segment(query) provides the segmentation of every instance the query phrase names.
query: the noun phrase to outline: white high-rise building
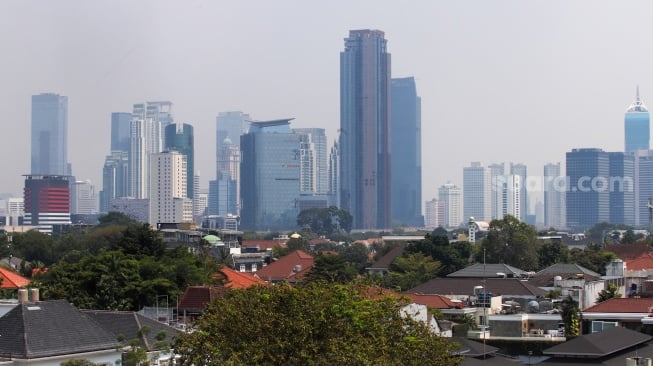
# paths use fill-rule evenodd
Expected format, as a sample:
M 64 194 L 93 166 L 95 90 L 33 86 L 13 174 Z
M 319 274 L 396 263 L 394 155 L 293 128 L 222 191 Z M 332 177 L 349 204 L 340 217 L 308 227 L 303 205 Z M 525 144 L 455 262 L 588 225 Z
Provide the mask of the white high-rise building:
M 339 182 L 339 163 L 340 159 L 339 152 L 339 145 L 337 139 L 331 148 L 329 155 L 328 174 L 328 193 L 330 200 L 329 206 L 333 205 L 338 206 L 340 202 L 340 193 Z
M 84 215 L 96 214 L 99 210 L 99 202 L 97 193 L 94 185 L 91 184 L 90 180 L 83 181 L 76 181 L 71 184 L 71 214 Z
M 472 162 L 470 166 L 463 169 L 463 213 L 466 220 L 473 216 L 476 221 L 487 221 L 491 220 L 491 174 L 488 168 L 481 166 L 480 162 Z
M 505 168 L 504 163 L 498 163 L 494 164 L 489 164 L 488 168 L 490 172 L 490 179 L 492 184 L 491 197 L 491 215 L 492 219 L 500 218 L 503 217 L 502 213 L 502 209 L 501 194 L 495 188 L 495 184 L 497 181 L 498 177 L 501 177 L 505 175 Z
M 150 192 L 150 164 L 151 155 L 162 151 L 164 138 L 163 133 L 165 127 L 172 122 L 171 108 L 172 102 L 146 102 L 148 103 L 134 104 L 133 108 L 132 121 L 130 127 L 129 173 L 129 195 L 138 199 L 144 199 L 149 198 Z
M 12 216 L 23 216 L 24 214 L 24 198 L 12 197 L 13 198 L 8 198 L 6 202 L 7 203 L 6 214 Z
M 444 203 L 444 222 L 443 226 L 450 228 L 459 226 L 463 222 L 463 218 L 461 208 L 462 192 L 460 188 L 453 184 L 448 183 L 438 188 L 438 200 Z
M 566 228 L 566 206 L 565 202 L 566 180 L 561 174 L 560 162 L 555 164 L 551 163 L 544 165 L 544 224 L 547 228 L 552 227 L 559 229 Z
M 426 201 L 425 206 L 425 227 L 431 230 L 441 226 L 444 227 L 445 225 L 445 202 L 434 198 L 432 200 Z
M 329 180 L 327 149 L 327 140 L 325 130 L 321 128 L 298 128 L 292 130 L 294 133 L 302 135 L 300 150 L 300 160 L 301 168 L 300 187 L 302 195 L 308 193 L 318 195 L 324 195 L 328 193 L 329 188 L 328 178 Z
M 503 219 L 506 215 L 510 215 L 518 219 L 521 217 L 521 177 L 518 175 L 501 175 L 492 177 L 492 188 L 493 202 L 496 202 L 496 207 L 493 207 L 492 219 Z
M 192 204 L 192 200 L 188 198 L 186 193 L 187 187 L 187 163 L 186 156 L 175 151 L 166 151 L 160 153 L 152 154 L 150 198 L 150 205 L 149 222 L 152 227 L 156 227 L 158 223 L 173 223 L 192 222 L 193 218 Z
M 517 163 L 510 163 L 510 168 L 509 175 L 518 175 L 520 178 L 520 211 L 520 216 L 514 216 L 521 221 L 526 221 L 526 217 L 528 214 L 527 176 L 527 167 L 525 164 Z

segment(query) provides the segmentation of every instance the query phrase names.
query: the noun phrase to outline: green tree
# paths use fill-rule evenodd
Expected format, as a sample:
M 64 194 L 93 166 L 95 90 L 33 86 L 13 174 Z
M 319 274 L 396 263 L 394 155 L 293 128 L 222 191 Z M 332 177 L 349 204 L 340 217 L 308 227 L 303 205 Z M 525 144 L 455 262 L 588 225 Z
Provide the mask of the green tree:
M 540 245 L 538 249 L 539 269 L 543 269 L 557 263 L 568 263 L 570 254 L 567 245 L 561 242 L 547 242 Z
M 87 359 L 73 359 L 61 363 L 60 365 L 63 366 L 95 366 L 96 364 Z
M 608 287 L 600 291 L 596 301 L 597 304 L 612 298 L 619 298 L 623 295 L 617 291 L 619 290 L 617 286 L 613 284 L 609 284 Z
M 508 215 L 500 220 L 493 220 L 490 224 L 489 231 L 486 237 L 482 240 L 481 249 L 485 248 L 486 263 L 503 263 L 526 270 L 534 270 L 539 266 L 537 235 L 535 228 L 523 222 L 512 216 Z M 476 261 L 483 262 L 483 250 L 482 249 L 477 255 Z
M 195 324 L 192 332 L 181 334 L 174 344 L 175 351 L 181 356 L 181 365 L 336 365 L 458 365 L 461 358 L 453 355 L 454 345 L 448 340 L 432 333 L 422 324 L 401 316 L 399 310 L 406 303 L 396 297 L 375 293 L 371 288 L 354 284 L 346 285 L 312 282 L 300 287 L 292 287 L 285 285 L 232 290 L 211 304 Z
M 565 337 L 572 338 L 580 335 L 580 324 L 579 315 L 580 311 L 577 302 L 575 301 L 568 295 L 562 302 L 562 318 L 565 325 Z
M 98 217 L 99 224 L 98 225 L 99 227 L 114 226 L 122 226 L 126 227 L 131 226 L 137 226 L 141 224 L 129 216 L 123 213 L 112 211 Z
M 606 265 L 618 257 L 615 254 L 611 252 L 603 250 L 601 244 L 589 244 L 585 249 L 573 248 L 569 251 L 570 262 L 575 263 L 600 274 L 604 275 L 606 271 Z
M 297 225 L 301 227 L 309 227 L 312 231 L 318 235 L 322 235 L 329 236 L 334 233 L 341 231 L 349 233 L 351 231 L 351 227 L 353 220 L 352 216 L 346 211 L 334 206 L 326 208 L 314 208 L 301 211 L 297 217 Z
M 461 269 L 469 265 L 472 249 L 471 243 L 467 242 L 462 242 L 450 243 L 447 236 L 440 235 L 436 236 L 427 234 L 424 240 L 418 242 L 407 244 L 405 251 L 408 253 L 420 252 L 431 257 L 442 264 L 437 276 L 442 277 Z
M 633 230 L 631 229 L 627 229 L 629 230 L 626 230 L 621 241 L 622 244 L 631 244 L 636 242 L 637 240 L 637 238 Z
M 349 282 L 355 278 L 357 274 L 356 270 L 353 266 L 349 265 L 345 259 L 341 255 L 327 254 L 323 254 L 314 257 L 314 267 L 309 272 L 307 276 L 307 280 L 312 281 L 323 281 L 343 283 Z
M 127 254 L 139 256 L 148 256 L 161 257 L 165 250 L 165 245 L 159 236 L 158 232 L 152 230 L 149 224 L 143 224 L 141 225 L 128 227 L 125 231 L 123 238 L 118 242 L 116 244 L 114 249 L 118 249 Z
M 431 279 L 436 278 L 441 268 L 441 263 L 426 255 L 420 252 L 415 253 L 405 253 L 401 256 L 396 258 L 390 265 L 389 272 L 382 279 L 381 283 L 383 287 L 405 291 L 414 287 Z
M 352 266 L 355 268 L 358 273 L 363 273 L 370 263 L 369 258 L 369 250 L 364 244 L 360 243 L 355 243 L 346 247 L 341 253 L 342 258 Z

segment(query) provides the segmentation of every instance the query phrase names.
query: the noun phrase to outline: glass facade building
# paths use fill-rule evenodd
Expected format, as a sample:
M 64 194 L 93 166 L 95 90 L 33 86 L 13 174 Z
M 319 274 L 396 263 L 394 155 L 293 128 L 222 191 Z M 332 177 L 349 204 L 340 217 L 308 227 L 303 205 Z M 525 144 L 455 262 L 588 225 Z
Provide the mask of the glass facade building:
M 609 154 L 601 149 L 595 148 L 580 148 L 566 153 L 566 171 L 569 183 L 566 194 L 566 216 L 568 228 L 576 230 L 586 230 L 600 222 L 609 221 L 610 217 L 610 197 L 609 186 L 610 164 Z
M 111 114 L 111 151 L 123 151 L 128 152 L 130 145 L 130 126 L 132 119 L 132 114 L 124 112 L 115 112 Z
M 186 158 L 186 170 L 187 174 L 186 185 L 187 185 L 186 190 L 187 198 L 193 198 L 194 192 L 194 179 L 195 175 L 194 164 L 194 141 L 193 126 L 185 123 L 170 123 L 165 128 L 165 134 L 164 150 L 171 151 L 176 151 L 187 157 Z
M 68 128 L 68 97 L 50 93 L 45 93 L 32 96 L 31 103 L 31 173 L 37 175 L 69 175 L 71 174 L 68 162 L 67 140 Z
M 391 228 L 392 224 L 391 191 L 390 128 L 390 92 L 391 58 L 387 50 L 387 42 L 382 31 L 376 30 L 351 30 L 345 41 L 345 50 L 340 53 L 340 153 L 341 208 L 350 212 L 353 218 L 353 229 L 376 229 Z
M 415 81 L 413 77 L 391 79 L 391 137 L 392 203 L 392 218 L 394 222 L 421 227 L 424 223 L 422 212 L 422 190 L 421 183 L 422 177 L 421 154 L 421 100 L 416 91 Z
M 636 99 L 628 108 L 625 114 L 625 152 L 633 152 L 637 150 L 649 150 L 650 130 L 650 120 L 649 111 L 640 98 L 639 93 L 639 86 L 636 92 Z
M 609 181 L 610 213 L 609 222 L 613 224 L 618 224 L 635 225 L 635 197 L 634 180 L 635 176 L 634 171 L 634 155 L 622 152 L 609 152 Z

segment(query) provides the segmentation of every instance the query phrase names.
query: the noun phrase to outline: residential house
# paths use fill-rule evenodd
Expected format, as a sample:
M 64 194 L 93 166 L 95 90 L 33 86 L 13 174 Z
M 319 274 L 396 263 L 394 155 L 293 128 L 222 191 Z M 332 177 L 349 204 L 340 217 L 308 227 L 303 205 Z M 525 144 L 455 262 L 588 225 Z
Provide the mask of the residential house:
M 528 278 L 530 273 L 520 269 L 503 263 L 476 263 L 457 271 L 449 274 L 446 277 L 463 278 Z
M 5 289 L 15 289 L 24 288 L 30 285 L 30 280 L 24 277 L 13 271 L 3 267 L 0 267 L 0 288 Z
M 257 271 L 255 275 L 259 278 L 270 283 L 286 282 L 293 283 L 300 281 L 314 266 L 314 261 L 313 256 L 301 250 L 297 250 L 290 253 L 276 261 Z
M 0 358 L 9 364 L 14 365 L 47 366 L 58 366 L 64 362 L 76 359 L 85 359 L 97 365 L 112 366 L 121 361 L 121 355 L 120 344 L 113 333 L 107 330 L 91 317 L 77 309 L 67 301 L 63 300 L 45 301 L 38 301 L 38 297 L 31 301 L 27 301 L 26 294 L 21 302 L 0 319 Z
M 604 329 L 615 327 L 624 327 L 635 330 L 642 328 L 644 324 L 649 324 L 653 323 L 653 318 L 650 317 L 653 307 L 653 298 L 612 298 L 597 304 L 582 311 L 583 329 L 583 333 L 592 333 L 600 331 Z
M 180 324 L 191 324 L 205 310 L 208 305 L 226 292 L 227 288 L 223 287 L 201 286 L 188 286 L 179 300 L 177 305 L 178 317 Z
M 548 291 L 555 289 L 560 290 L 562 297 L 571 296 L 574 301 L 578 302 L 580 310 L 593 306 L 600 292 L 606 288 L 606 280 L 601 278 L 601 275 L 582 266 L 576 264 L 564 263 L 557 263 L 546 268 L 536 273 L 530 281 L 531 283 Z
M 374 262 L 371 266 L 366 268 L 367 272 L 370 274 L 377 274 L 384 275 L 388 273 L 391 264 L 396 258 L 401 256 L 405 250 L 405 246 L 401 245 L 392 249 L 378 260 Z

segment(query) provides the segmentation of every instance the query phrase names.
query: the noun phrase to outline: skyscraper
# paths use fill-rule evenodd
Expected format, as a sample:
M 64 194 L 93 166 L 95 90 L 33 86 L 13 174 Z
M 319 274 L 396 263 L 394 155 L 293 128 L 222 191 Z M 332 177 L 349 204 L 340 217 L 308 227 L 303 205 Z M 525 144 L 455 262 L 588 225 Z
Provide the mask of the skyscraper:
M 300 145 L 300 135 L 293 133 L 290 128 L 290 119 L 252 122 L 248 133 L 242 136 L 241 141 L 242 158 L 241 167 L 241 186 L 242 198 L 241 227 L 248 230 L 272 230 L 289 229 L 295 227 L 298 212 L 297 201 L 300 196 L 300 156 L 298 152 Z
M 609 221 L 610 217 L 609 166 L 609 156 L 607 152 L 596 148 L 579 148 L 566 153 L 566 169 L 569 185 L 566 195 L 566 210 L 567 226 L 572 229 L 579 230 L 586 230 L 600 222 Z
M 128 152 L 130 147 L 130 126 L 132 119 L 132 114 L 125 112 L 115 112 L 111 114 L 111 151 L 121 151 Z
M 459 226 L 463 221 L 461 206 L 462 192 L 460 188 L 453 184 L 448 183 L 441 186 L 438 190 L 438 200 L 443 203 L 444 209 L 444 226 L 450 228 Z
M 423 219 L 421 207 L 422 197 L 422 192 L 421 182 L 422 178 L 421 155 L 421 100 L 416 91 L 415 81 L 413 77 L 391 79 L 391 98 L 392 102 L 391 109 L 391 143 L 392 199 L 393 221 L 422 227 Z
M 445 225 L 445 204 L 443 201 L 433 198 L 432 200 L 426 201 L 425 206 L 425 227 L 428 229 L 433 229 L 441 226 L 444 227 Z
M 115 199 L 129 196 L 128 191 L 128 176 L 129 168 L 127 151 L 112 151 L 112 153 L 105 158 L 105 162 L 103 168 L 103 188 L 100 194 L 100 212 L 105 213 L 111 211 L 111 202 Z
M 296 128 L 292 129 L 293 133 L 301 135 L 301 142 L 300 151 L 302 168 L 301 187 L 302 194 L 325 195 L 328 193 L 328 178 L 327 139 L 324 128 Z
M 566 181 L 565 177 L 561 175 L 561 170 L 560 163 L 553 164 L 552 163 L 544 165 L 544 203 L 543 205 L 544 225 L 548 228 L 552 227 L 558 229 L 566 228 L 566 210 L 565 201 Z
M 519 215 L 518 219 L 522 221 L 526 221 L 526 217 L 528 214 L 528 203 L 527 184 L 528 180 L 527 175 L 527 166 L 524 164 L 516 163 L 510 163 L 510 168 L 509 175 L 516 175 L 520 177 L 519 200 Z
M 71 225 L 70 210 L 70 188 L 68 176 L 60 175 L 26 175 L 24 190 L 24 208 L 25 212 L 24 223 L 26 225 L 38 226 L 40 232 L 52 232 L 55 225 Z
M 216 118 L 216 181 L 210 183 L 213 187 L 209 193 L 209 213 L 214 214 L 224 215 L 231 214 L 240 214 L 240 138 L 247 130 L 250 119 L 249 115 L 240 111 L 228 111 L 226 112 L 220 112 Z
M 470 166 L 463 168 L 463 207 L 464 219 L 467 220 L 472 216 L 477 221 L 487 221 L 491 220 L 491 195 L 492 191 L 490 170 L 484 167 L 478 162 L 472 162 Z
M 635 193 L 635 220 L 638 225 L 645 225 L 649 230 L 651 225 L 648 205 L 650 200 L 653 200 L 653 150 L 639 150 L 634 153 Z
M 634 182 L 635 178 L 634 169 L 634 155 L 622 152 L 609 152 L 609 177 L 608 181 L 609 187 L 609 222 L 613 224 L 618 224 L 635 225 L 635 195 Z
M 637 87 L 635 100 L 628 108 L 625 114 L 625 152 L 629 153 L 638 150 L 649 150 L 650 130 L 650 118 L 648 109 L 643 103 L 640 98 L 639 91 L 639 87 Z
M 340 150 L 341 208 L 350 212 L 353 218 L 353 228 L 360 229 L 388 228 L 392 227 L 390 137 L 390 77 L 391 73 L 390 56 L 386 48 L 387 42 L 382 31 L 376 30 L 351 30 L 345 41 L 345 49 L 340 55 Z
M 329 155 L 329 162 L 328 167 L 329 171 L 328 178 L 328 186 L 329 206 L 335 205 L 336 206 L 340 204 L 340 183 L 340 170 L 339 166 L 340 161 L 339 146 L 337 139 L 331 148 Z
M 77 181 L 71 184 L 71 214 L 78 215 L 87 215 L 96 214 L 98 211 L 98 199 L 95 187 L 91 183 L 88 179 L 85 181 Z
M 148 103 L 134 104 L 133 109 L 132 120 L 130 127 L 129 172 L 129 196 L 139 199 L 145 199 L 149 198 L 150 180 L 150 161 L 151 155 L 162 151 L 164 136 L 163 129 L 172 122 L 171 108 L 172 102 L 146 102 Z
M 499 219 L 503 217 L 502 197 L 503 189 L 503 183 L 502 178 L 505 174 L 505 167 L 504 163 L 497 163 L 488 165 L 488 169 L 490 173 L 491 187 L 492 185 L 491 194 L 491 219 Z
M 192 200 L 188 198 L 187 191 L 187 155 L 175 151 L 164 151 L 164 152 L 152 154 L 151 169 L 151 178 L 149 213 L 149 222 L 152 227 L 156 227 L 160 223 L 173 223 L 192 222 Z
M 184 123 L 170 123 L 165 128 L 165 137 L 164 150 L 172 151 L 176 151 L 186 156 L 187 176 L 188 177 L 187 182 L 186 193 L 188 198 L 192 199 L 194 191 L 194 179 L 195 175 L 194 166 L 194 141 L 193 128 L 191 125 Z
M 31 115 L 31 174 L 38 175 L 71 175 L 70 168 L 68 162 L 67 148 L 68 120 L 68 98 L 57 94 L 45 93 L 32 96 Z

